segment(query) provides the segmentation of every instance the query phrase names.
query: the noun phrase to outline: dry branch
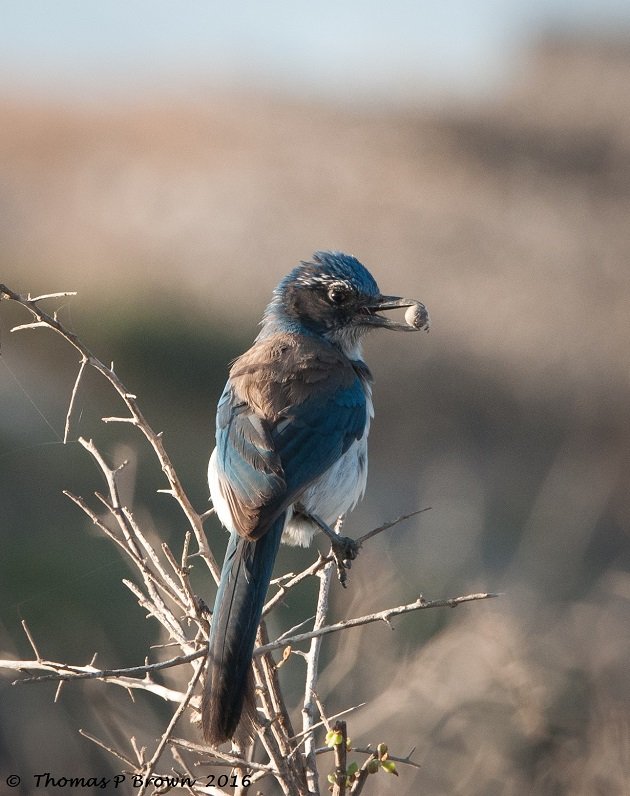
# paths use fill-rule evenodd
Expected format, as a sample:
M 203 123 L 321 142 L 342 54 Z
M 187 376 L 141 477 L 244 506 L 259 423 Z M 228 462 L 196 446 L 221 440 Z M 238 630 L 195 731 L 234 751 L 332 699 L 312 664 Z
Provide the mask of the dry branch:
M 98 669 L 91 665 L 85 666 L 76 666 L 47 660 L 40 658 L 34 661 L 16 660 L 0 660 L 0 669 L 23 671 L 47 671 L 53 673 L 45 675 L 31 676 L 13 681 L 12 685 L 21 685 L 35 682 L 58 681 L 68 681 L 84 679 L 100 679 L 115 682 L 128 688 L 141 688 L 152 690 L 149 686 L 153 685 L 149 679 L 137 680 L 132 679 L 132 675 L 147 674 L 192 662 L 206 655 L 205 647 L 197 651 L 161 662 L 131 667 L 110 669 Z M 178 692 L 168 690 L 170 693 L 181 696 Z
M 154 431 L 144 417 L 137 404 L 136 396 L 128 390 L 113 369 L 103 364 L 82 342 L 79 338 L 59 321 L 55 313 L 52 317 L 38 306 L 38 302 L 44 299 L 55 298 L 76 294 L 72 293 L 48 294 L 33 298 L 29 295 L 23 296 L 13 291 L 4 284 L 0 284 L 0 298 L 8 298 L 25 307 L 36 320 L 31 323 L 18 325 L 12 328 L 11 332 L 37 328 L 49 328 L 58 334 L 77 350 L 81 356 L 80 376 L 84 359 L 95 370 L 104 376 L 124 402 L 130 414 L 129 418 L 119 418 L 127 422 L 133 423 L 143 434 L 153 450 L 169 483 L 169 492 L 176 499 L 194 531 L 199 547 L 199 553 L 205 560 L 218 584 L 220 570 L 207 542 L 200 515 L 196 512 L 186 494 L 177 474 L 163 445 L 162 434 Z M 66 424 L 69 425 L 69 419 L 79 381 L 78 375 L 72 394 Z
M 435 600 L 427 600 L 421 596 L 415 602 L 355 618 L 340 621 L 334 624 L 324 626 L 318 629 L 268 643 L 255 649 L 254 655 L 260 655 L 289 645 L 293 645 L 328 634 L 379 621 L 389 624 L 392 617 L 419 610 L 448 607 L 454 608 L 464 603 L 489 599 L 499 597 L 499 593 L 475 593 L 452 598 Z

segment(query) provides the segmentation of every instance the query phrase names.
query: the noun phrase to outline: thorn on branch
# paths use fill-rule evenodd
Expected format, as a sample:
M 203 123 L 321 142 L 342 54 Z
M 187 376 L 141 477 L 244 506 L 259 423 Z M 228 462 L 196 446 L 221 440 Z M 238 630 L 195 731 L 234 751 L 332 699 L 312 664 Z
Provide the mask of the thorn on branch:
M 47 299 L 54 298 L 62 298 L 74 296 L 79 294 L 75 291 L 67 291 L 63 292 L 57 292 L 48 294 L 44 294 L 34 297 L 30 298 L 29 300 L 34 303 Z
M 109 746 L 105 743 L 83 729 L 79 729 L 79 734 L 109 753 L 116 757 L 131 769 L 135 769 L 135 763 L 121 752 Z
M 38 662 L 42 662 L 44 660 L 39 651 L 36 645 L 33 637 L 27 624 L 25 620 L 22 620 L 21 624 L 35 655 Z
M 59 701 L 61 694 L 62 688 L 64 684 L 64 680 L 60 680 L 57 686 L 57 687 L 53 701 L 55 704 Z
M 15 326 L 10 329 L 10 333 L 16 332 L 22 330 L 38 328 L 44 327 L 44 328 L 48 326 L 48 324 L 44 322 L 30 322 L 32 323 L 27 323 Z
M 71 418 L 79 387 L 80 382 L 84 372 L 85 368 L 88 363 L 88 359 L 86 355 L 82 354 L 79 368 L 75 382 L 72 391 L 66 417 L 64 428 L 64 436 L 63 441 L 65 445 L 67 443 L 69 435 Z

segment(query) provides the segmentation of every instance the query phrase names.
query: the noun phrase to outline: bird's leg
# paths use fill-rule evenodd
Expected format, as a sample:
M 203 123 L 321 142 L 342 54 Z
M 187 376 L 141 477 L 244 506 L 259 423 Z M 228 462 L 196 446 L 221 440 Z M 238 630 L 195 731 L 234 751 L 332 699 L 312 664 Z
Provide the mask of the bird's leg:
M 351 568 L 351 563 L 357 556 L 361 545 L 350 537 L 344 536 L 334 530 L 319 517 L 309 513 L 308 516 L 310 520 L 320 528 L 320 530 L 328 536 L 331 542 L 331 549 L 337 565 L 337 572 L 340 583 L 345 587 L 346 583 L 346 571 Z M 341 522 L 337 527 L 341 528 Z

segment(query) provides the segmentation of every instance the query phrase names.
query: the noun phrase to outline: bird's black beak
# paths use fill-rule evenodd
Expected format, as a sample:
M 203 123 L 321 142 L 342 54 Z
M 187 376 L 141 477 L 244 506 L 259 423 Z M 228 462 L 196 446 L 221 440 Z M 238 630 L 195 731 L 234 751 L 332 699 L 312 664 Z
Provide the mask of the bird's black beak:
M 364 307 L 364 313 L 361 318 L 361 322 L 367 325 L 399 331 L 408 331 L 429 330 L 429 315 L 425 305 L 414 299 L 410 299 L 394 296 L 385 296 L 381 295 Z M 391 310 L 398 308 L 407 308 L 405 315 L 405 322 L 399 322 L 378 314 L 379 312 Z

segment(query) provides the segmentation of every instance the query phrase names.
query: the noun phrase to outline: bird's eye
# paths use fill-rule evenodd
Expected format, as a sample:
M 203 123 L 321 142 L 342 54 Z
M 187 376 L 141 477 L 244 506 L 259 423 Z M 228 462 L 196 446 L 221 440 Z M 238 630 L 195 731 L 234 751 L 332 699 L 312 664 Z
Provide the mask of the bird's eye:
M 344 304 L 348 300 L 349 296 L 348 291 L 344 288 L 340 286 L 332 286 L 328 291 L 328 298 L 331 303 L 337 306 Z

